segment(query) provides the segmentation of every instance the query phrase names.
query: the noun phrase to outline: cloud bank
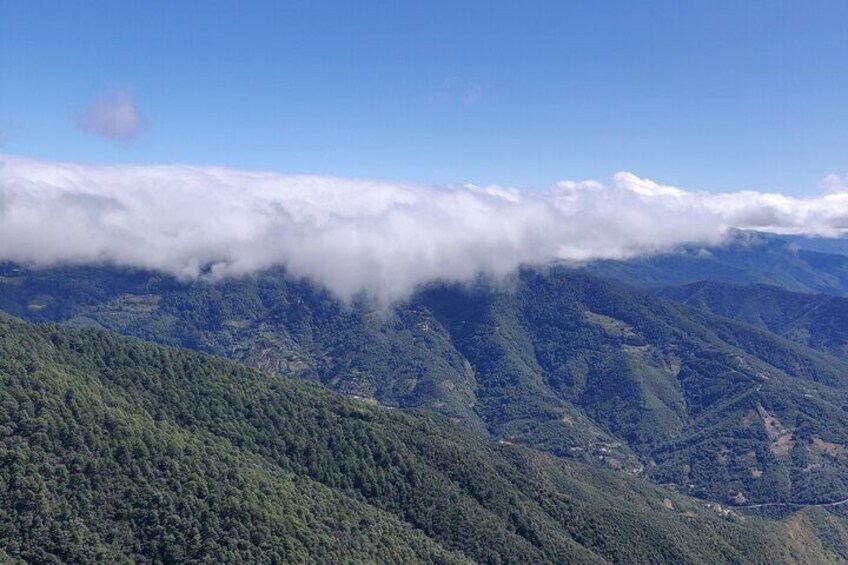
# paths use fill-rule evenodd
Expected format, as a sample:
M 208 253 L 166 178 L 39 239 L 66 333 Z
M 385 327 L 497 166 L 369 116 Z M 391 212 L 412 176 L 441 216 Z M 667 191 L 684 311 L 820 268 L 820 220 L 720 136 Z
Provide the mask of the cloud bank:
M 76 123 L 84 131 L 114 140 L 127 142 L 139 136 L 144 128 L 144 121 L 136 104 L 128 91 L 121 89 L 106 95 L 96 100 L 76 117 Z
M 282 264 L 293 274 L 317 280 L 346 300 L 364 290 L 385 304 L 404 297 L 418 285 L 433 280 L 469 280 L 482 271 L 497 277 L 508 274 L 520 265 L 565 260 L 618 259 L 665 251 L 683 244 L 719 244 L 732 228 L 834 236 L 848 230 L 848 192 L 831 192 L 815 198 L 798 199 L 776 194 L 749 192 L 722 194 L 690 192 L 619 172 L 608 182 L 561 182 L 545 192 L 526 192 L 495 186 L 435 186 L 314 176 L 299 176 L 180 165 L 146 166 L 91 166 L 0 155 L 0 259 L 33 264 L 114 262 L 121 265 L 162 270 L 184 278 L 241 275 Z

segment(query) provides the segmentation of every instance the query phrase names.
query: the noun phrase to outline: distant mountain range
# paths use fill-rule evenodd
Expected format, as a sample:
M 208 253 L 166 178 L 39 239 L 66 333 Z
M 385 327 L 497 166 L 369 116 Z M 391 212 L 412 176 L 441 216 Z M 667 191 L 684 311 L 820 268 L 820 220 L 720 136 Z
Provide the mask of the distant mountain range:
M 817 292 L 844 296 L 848 290 L 848 239 L 833 239 L 777 236 L 763 233 L 739 231 L 735 233 L 725 245 L 717 247 L 685 247 L 673 252 L 627 261 L 598 261 L 582 268 L 585 272 L 617 280 L 642 288 L 659 288 L 708 280 L 741 284 L 768 284 L 799 292 Z
M 801 235 L 772 235 L 773 238 L 783 240 L 800 249 L 829 254 L 848 255 L 848 237 L 839 237 L 833 238 L 817 237 Z

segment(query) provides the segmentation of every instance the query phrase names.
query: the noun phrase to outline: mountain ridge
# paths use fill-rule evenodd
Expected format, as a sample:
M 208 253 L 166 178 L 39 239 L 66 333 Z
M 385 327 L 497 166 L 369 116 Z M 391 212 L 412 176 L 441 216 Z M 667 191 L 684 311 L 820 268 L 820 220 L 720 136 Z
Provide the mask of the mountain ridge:
M 672 251 L 629 260 L 608 260 L 596 261 L 576 268 L 580 271 L 614 279 L 636 287 L 651 289 L 684 285 L 706 280 L 740 284 L 767 284 L 798 292 L 812 292 L 842 295 L 848 294 L 848 255 L 844 254 L 844 239 L 829 240 L 824 238 L 809 239 L 758 232 L 736 230 L 724 244 L 710 247 L 696 246 L 684 246 Z

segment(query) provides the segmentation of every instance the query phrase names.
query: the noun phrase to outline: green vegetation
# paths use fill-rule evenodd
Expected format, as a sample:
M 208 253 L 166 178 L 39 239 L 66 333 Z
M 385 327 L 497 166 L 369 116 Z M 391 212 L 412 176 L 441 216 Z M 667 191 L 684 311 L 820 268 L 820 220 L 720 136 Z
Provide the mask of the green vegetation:
M 623 286 L 562 268 L 522 271 L 502 288 L 482 281 L 472 285 L 433 284 L 391 312 L 373 312 L 363 303 L 346 306 L 309 282 L 292 279 L 279 270 L 217 283 L 185 283 L 153 273 L 102 267 L 60 268 L 36 272 L 8 265 L 0 286 L 0 308 L 29 319 L 61 321 L 70 327 L 99 327 L 170 345 L 180 345 L 225 356 L 274 373 L 320 382 L 329 388 L 387 406 L 435 410 L 478 436 L 534 447 L 564 457 L 671 484 L 683 492 L 722 503 L 825 502 L 848 495 L 848 362 L 765 330 L 662 300 Z
M 70 332 L 51 326 L 33 326 L 0 316 L 0 493 L 0 543 L 5 559 L 39 563 L 124 561 L 149 562 L 426 562 L 434 563 L 655 562 L 721 563 L 837 562 L 847 555 L 838 541 L 844 526 L 834 514 L 825 525 L 755 520 L 720 514 L 695 501 L 622 474 L 592 469 L 517 446 L 499 445 L 459 431 L 453 424 L 439 416 L 386 409 L 326 392 L 311 385 L 256 371 L 205 355 L 155 346 L 92 330 Z M 803 538 L 817 543 L 798 543 L 788 534 L 790 526 Z
M 303 475 L 291 473 L 213 432 L 184 425 L 184 416 L 168 414 L 141 391 L 146 386 L 179 386 L 177 379 L 196 369 L 197 379 L 221 366 L 121 342 L 106 336 L 64 334 L 53 331 L 35 331 L 5 319 L 0 320 L 0 415 L 0 491 L 0 543 L 7 555 L 35 563 L 130 561 L 185 562 L 244 562 L 261 558 L 265 562 L 361 561 L 366 560 L 464 562 L 462 557 L 443 548 L 399 520 Z M 136 380 L 140 388 L 123 391 L 124 379 Z M 153 356 L 158 362 L 142 365 Z M 237 378 L 238 370 L 225 371 Z
M 658 293 L 664 297 L 722 316 L 745 322 L 765 329 L 812 348 L 824 351 L 838 357 L 848 360 L 848 298 L 822 294 L 799 293 L 768 285 L 736 285 L 712 281 L 704 281 L 696 284 L 664 289 Z

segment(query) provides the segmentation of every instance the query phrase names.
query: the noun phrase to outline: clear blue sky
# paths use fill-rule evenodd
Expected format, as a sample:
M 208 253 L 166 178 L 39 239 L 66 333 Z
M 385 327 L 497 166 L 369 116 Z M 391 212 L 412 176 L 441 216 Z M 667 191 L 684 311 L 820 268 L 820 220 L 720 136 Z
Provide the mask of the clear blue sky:
M 308 173 L 435 182 L 496 183 L 524 188 L 545 187 L 560 179 L 606 178 L 619 169 L 690 189 L 726 190 L 755 189 L 801 194 L 817 191 L 824 174 L 848 172 L 848 1 L 549 1 L 283 1 L 253 2 L 0 0 L 0 153 L 89 162 L 181 162 Z M 117 142 L 82 131 L 73 119 L 97 98 L 117 88 L 127 89 L 145 118 L 146 128 L 133 142 Z

